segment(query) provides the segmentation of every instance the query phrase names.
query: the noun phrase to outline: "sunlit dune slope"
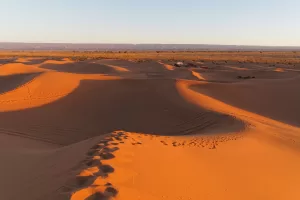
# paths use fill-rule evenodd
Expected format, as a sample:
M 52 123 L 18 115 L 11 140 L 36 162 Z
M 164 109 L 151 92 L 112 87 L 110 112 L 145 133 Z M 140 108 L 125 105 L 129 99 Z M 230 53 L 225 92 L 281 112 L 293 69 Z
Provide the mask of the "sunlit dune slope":
M 5 64 L 0 67 L 0 76 L 3 76 L 17 74 L 23 74 L 38 73 L 48 71 L 50 70 L 40 68 L 36 65 L 28 65 L 21 63 L 7 63 L 9 64 Z

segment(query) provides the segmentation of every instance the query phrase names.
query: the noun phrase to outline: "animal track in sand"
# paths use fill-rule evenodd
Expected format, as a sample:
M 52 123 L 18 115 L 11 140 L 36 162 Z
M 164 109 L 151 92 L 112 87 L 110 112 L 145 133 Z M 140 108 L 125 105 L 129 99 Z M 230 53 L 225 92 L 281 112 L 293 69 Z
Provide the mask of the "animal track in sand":
M 159 141 L 164 145 L 171 145 L 174 147 L 196 147 L 201 148 L 216 149 L 219 144 L 229 141 L 236 140 L 242 137 L 241 135 L 235 134 L 231 134 L 233 135 L 221 136 L 210 136 L 208 135 L 204 136 L 198 135 L 200 136 L 196 136 L 190 139 L 178 139 L 174 140 L 174 138 L 170 139 L 168 138 L 164 138 L 166 139 Z
M 179 137 L 163 136 L 154 135 L 139 133 L 134 133 L 128 132 L 127 135 L 127 139 L 126 141 L 135 146 L 135 145 L 139 144 L 143 144 L 143 138 L 152 140 L 157 141 L 161 144 L 165 146 L 169 145 L 175 147 L 179 147 L 184 148 L 188 147 L 193 148 L 201 148 L 216 149 L 218 145 L 225 142 L 239 139 L 239 138 L 243 137 L 242 135 L 235 133 L 224 135 L 204 135 L 190 136 L 186 138 Z
M 122 131 L 118 131 L 112 133 L 108 136 L 103 139 L 97 144 L 91 147 L 89 151 L 86 154 L 86 158 L 80 166 L 82 166 L 81 171 L 77 175 L 74 180 L 70 180 L 65 186 L 60 189 L 61 194 L 69 194 L 71 200 L 106 200 L 110 199 L 118 194 L 118 190 L 114 187 L 112 183 L 106 181 L 106 179 L 110 174 L 116 172 L 113 166 L 109 165 L 109 160 L 114 159 L 115 155 L 113 153 L 119 150 L 118 144 L 122 141 L 128 138 Z M 100 161 L 106 161 L 104 164 Z
M 147 138 L 151 140 L 157 141 L 161 144 L 165 146 L 169 145 L 175 147 L 180 147 L 184 148 L 188 147 L 195 148 L 201 148 L 216 149 L 218 145 L 229 141 L 236 140 L 243 137 L 243 135 L 236 133 L 229 134 L 223 135 L 203 135 L 189 136 L 185 138 L 180 137 L 162 136 L 146 134 L 138 133 L 128 133 L 128 140 L 132 145 L 143 144 L 143 138 Z

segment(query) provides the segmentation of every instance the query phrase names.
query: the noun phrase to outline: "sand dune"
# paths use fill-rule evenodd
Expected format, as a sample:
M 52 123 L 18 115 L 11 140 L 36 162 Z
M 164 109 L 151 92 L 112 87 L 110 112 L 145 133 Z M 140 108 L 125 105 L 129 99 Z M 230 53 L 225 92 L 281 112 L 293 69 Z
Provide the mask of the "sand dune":
M 18 111 L 30 108 L 33 108 L 48 104 L 52 102 L 56 101 L 66 96 L 76 89 L 79 85 L 81 80 L 87 80 L 91 79 L 96 80 L 103 80 L 118 79 L 118 77 L 106 77 L 99 75 L 84 75 L 54 72 L 50 72 L 46 73 L 43 73 L 37 76 L 29 82 L 22 85 L 13 90 L 8 91 L 4 94 L 0 95 L 0 111 Z
M 40 64 L 46 61 L 47 62 L 51 61 L 46 58 L 32 57 L 33 58 L 27 57 L 19 57 L 15 59 L 14 58 L 13 62 L 18 63 L 22 63 L 28 65 L 35 65 Z
M 112 65 L 106 65 L 112 68 L 116 71 L 121 72 L 128 72 L 131 71 L 126 68 L 118 66 Z
M 228 120 L 234 120 L 229 117 L 205 110 L 186 103 L 177 93 L 174 80 L 83 80 L 79 82 L 79 78 L 73 77 L 68 74 L 47 73 L 37 78 L 25 88 L 20 88 L 3 96 L 0 105 L 0 110 L 5 111 L 15 111 L 13 112 L 4 112 L 0 113 L 0 126 L 8 130 L 12 130 L 21 134 L 24 133 L 37 137 L 47 139 L 60 144 L 69 144 L 73 142 L 77 142 L 88 137 L 96 136 L 102 133 L 123 129 L 135 132 L 141 132 L 165 135 L 182 134 L 189 134 L 206 131 L 212 127 L 219 125 Z M 24 96 L 27 92 L 29 87 L 30 92 L 30 96 Z M 85 130 L 84 136 L 80 133 Z M 12 103 L 11 97 L 15 98 Z M 28 116 L 25 120 L 23 116 Z M 54 84 L 51 81 L 56 80 Z M 101 126 L 98 125 L 101 120 Z M 56 134 L 52 134 L 55 130 Z
M 192 74 L 200 80 L 205 80 L 205 79 L 200 73 L 193 70 L 191 70 Z
M 0 66 L 0 148 L 1 162 L 0 171 L 1 199 L 13 200 L 17 199 L 32 200 L 45 199 L 70 200 L 129 199 L 157 200 L 226 199 L 270 199 L 274 200 L 299 199 L 300 176 L 298 170 L 300 166 L 299 151 L 300 137 L 299 74 L 296 70 L 290 71 L 282 65 L 282 70 L 251 65 L 245 65 L 242 70 L 236 66 L 200 64 L 210 66 L 206 68 L 171 68 L 162 62 L 147 61 L 139 63 L 119 60 L 91 60 L 80 62 L 67 60 L 24 59 L 15 60 Z M 256 76 L 250 80 L 238 79 L 237 76 Z
M 297 103 L 300 102 L 300 93 L 294 92 L 299 89 L 300 77 L 294 79 L 274 80 L 270 80 L 250 81 L 241 83 L 225 84 L 215 83 L 203 84 L 193 88 L 198 91 L 214 98 L 219 99 L 224 102 L 236 107 L 245 109 L 245 110 L 259 114 L 279 121 L 293 125 L 300 126 L 300 120 L 299 116 L 300 110 L 300 105 Z
M 40 65 L 40 68 L 58 71 L 61 72 L 75 73 L 82 74 L 104 74 L 113 73 L 114 71 L 115 70 L 107 66 L 94 63 L 87 62 L 71 63 L 67 62 L 65 63 L 60 64 L 54 63 L 42 63 L 44 64 Z
M 0 67 L 0 76 L 3 76 L 17 74 L 27 74 L 38 73 L 46 71 L 50 71 L 48 70 L 42 69 L 35 65 L 28 65 L 21 63 L 7 63 L 9 64 L 5 64 Z
M 166 64 L 161 62 L 157 62 L 163 65 L 166 69 L 171 71 L 175 70 L 175 66 L 174 66 L 170 64 Z

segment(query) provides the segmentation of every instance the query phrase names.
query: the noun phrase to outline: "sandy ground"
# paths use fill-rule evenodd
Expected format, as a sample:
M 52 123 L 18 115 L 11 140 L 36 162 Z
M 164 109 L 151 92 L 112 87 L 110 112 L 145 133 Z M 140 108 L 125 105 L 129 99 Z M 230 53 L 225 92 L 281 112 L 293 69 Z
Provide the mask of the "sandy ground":
M 287 66 L 268 66 L 253 64 L 224 64 L 200 63 L 200 68 L 178 68 L 165 61 L 134 62 L 119 60 L 92 60 L 76 62 L 67 59 L 51 60 L 35 58 L 6 58 L 0 65 L 0 190 L 0 199 L 11 200 L 21 199 L 26 200 L 89 200 L 114 199 L 153 200 L 244 199 L 249 200 L 258 199 L 271 200 L 300 199 L 300 153 L 300 70 Z M 239 77 L 256 77 L 249 79 L 240 79 Z

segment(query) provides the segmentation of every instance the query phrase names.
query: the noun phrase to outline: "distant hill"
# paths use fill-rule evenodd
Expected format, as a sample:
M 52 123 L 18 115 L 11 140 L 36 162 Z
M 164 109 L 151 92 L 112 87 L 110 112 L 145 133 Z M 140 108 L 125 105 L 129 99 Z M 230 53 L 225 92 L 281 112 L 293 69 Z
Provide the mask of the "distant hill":
M 94 44 L 62 43 L 22 43 L 4 42 L 0 42 L 0 50 L 59 50 L 82 51 L 103 51 L 108 50 L 106 51 L 129 50 L 133 51 L 156 50 L 176 50 L 180 51 L 184 50 L 189 51 L 187 50 L 200 51 L 299 51 L 300 47 L 287 47 L 289 46 L 284 47 L 280 46 L 281 47 L 269 46 L 250 46 L 228 45 L 218 45 L 196 44 Z

